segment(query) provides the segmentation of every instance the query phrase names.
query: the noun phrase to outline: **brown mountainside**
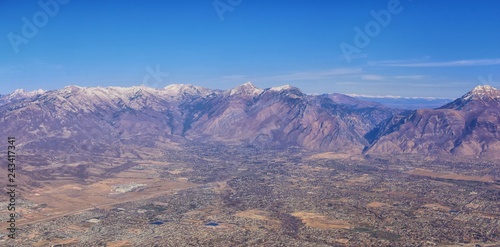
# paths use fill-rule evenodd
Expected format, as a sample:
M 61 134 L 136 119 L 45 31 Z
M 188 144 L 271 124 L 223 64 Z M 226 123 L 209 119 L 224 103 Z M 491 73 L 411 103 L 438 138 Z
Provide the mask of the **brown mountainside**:
M 467 156 L 492 158 L 499 157 L 500 147 L 500 134 L 499 130 L 500 116 L 500 91 L 490 86 L 479 86 L 460 98 L 437 109 L 425 109 L 417 110 L 407 116 L 394 116 L 380 131 L 377 138 L 368 150 L 367 154 L 392 154 L 409 153 L 436 156 L 450 154 L 456 156 Z
M 499 90 L 488 86 L 480 86 L 458 99 L 438 109 L 424 109 L 408 112 L 387 108 L 377 103 L 364 101 L 340 94 L 306 95 L 297 88 L 289 86 L 261 89 L 248 82 L 230 90 L 213 90 L 190 85 L 171 85 L 160 90 L 141 86 L 128 88 L 112 87 L 85 88 L 72 85 L 59 90 L 30 92 L 16 91 L 13 95 L 0 96 L 0 131 L 3 136 L 16 135 L 23 146 L 29 150 L 59 150 L 65 152 L 84 152 L 119 153 L 121 147 L 133 145 L 152 148 L 161 147 L 161 143 L 192 141 L 198 142 L 246 143 L 258 146 L 280 148 L 295 146 L 310 150 L 327 151 L 357 154 L 393 154 L 408 153 L 426 155 L 450 155 L 494 158 L 500 150 L 498 127 L 500 120 Z

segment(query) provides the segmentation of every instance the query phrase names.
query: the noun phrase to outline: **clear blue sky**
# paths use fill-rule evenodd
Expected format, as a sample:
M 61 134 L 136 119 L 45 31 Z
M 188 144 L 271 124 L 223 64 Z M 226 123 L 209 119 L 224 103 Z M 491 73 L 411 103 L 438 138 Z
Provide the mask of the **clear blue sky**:
M 64 4 L 50 5 L 48 12 L 36 1 L 0 0 L 0 94 L 10 93 L 17 88 L 32 90 L 40 88 L 48 90 L 61 88 L 71 84 L 83 86 L 129 86 L 145 84 L 152 87 L 163 87 L 172 83 L 188 83 L 212 88 L 227 89 L 249 81 L 262 88 L 288 84 L 299 87 L 306 93 L 330 93 L 334 92 L 376 95 L 421 96 L 455 98 L 481 83 L 500 87 L 500 0 L 466 1 L 400 0 L 398 6 L 389 6 L 395 0 L 315 0 L 219 0 L 219 13 L 214 6 L 214 0 L 120 1 L 93 1 L 71 0 Z M 372 35 L 367 42 L 354 42 L 356 26 L 364 31 L 367 24 Z M 374 25 L 375 18 L 370 11 L 390 13 L 390 20 Z M 340 47 L 343 42 L 356 50 L 348 60 Z M 57 0 L 41 0 L 53 4 Z M 37 30 L 29 29 L 32 24 Z

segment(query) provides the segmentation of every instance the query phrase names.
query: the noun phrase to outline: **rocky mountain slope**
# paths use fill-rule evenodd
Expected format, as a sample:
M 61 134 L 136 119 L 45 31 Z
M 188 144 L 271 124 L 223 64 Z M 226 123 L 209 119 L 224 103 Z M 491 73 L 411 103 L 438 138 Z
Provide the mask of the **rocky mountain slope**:
M 450 154 L 456 156 L 463 156 L 493 158 L 497 158 L 500 151 L 500 134 L 499 130 L 500 118 L 500 91 L 490 86 L 478 86 L 460 98 L 437 109 L 425 109 L 417 110 L 405 116 L 394 116 L 381 127 L 377 136 L 368 150 L 367 154 L 395 154 L 408 153 L 437 156 Z
M 174 84 L 162 89 L 155 89 L 142 86 L 126 88 L 116 87 L 102 87 L 88 88 L 69 86 L 59 90 L 30 92 L 19 91 L 0 97 L 0 135 L 16 135 L 24 148 L 33 152 L 49 152 L 56 150 L 63 152 L 88 152 L 119 156 L 123 148 L 133 146 L 152 148 L 161 148 L 164 143 L 200 142 L 245 143 L 262 147 L 283 148 L 295 146 L 310 150 L 327 151 L 356 154 L 391 154 L 410 153 L 426 155 L 443 155 L 493 157 L 500 151 L 498 128 L 500 121 L 499 91 L 489 86 L 478 87 L 461 98 L 435 110 L 427 109 L 412 111 L 405 111 L 388 108 L 378 103 L 370 102 L 339 94 L 306 95 L 297 88 L 289 86 L 260 89 L 248 82 L 230 90 L 215 90 L 189 85 Z
M 23 97 L 4 96 L 4 100 L 0 107 L 0 121 L 2 134 L 16 135 L 23 140 L 25 147 L 34 150 L 90 151 L 97 152 L 119 152 L 116 146 L 132 144 L 151 147 L 166 140 L 182 140 L 215 141 L 285 147 L 294 145 L 313 150 L 325 150 L 360 153 L 364 146 L 368 144 L 363 136 L 381 121 L 391 116 L 394 111 L 378 104 L 365 102 L 341 95 L 331 95 L 311 96 L 303 94 L 299 89 L 287 86 L 265 89 L 258 89 L 249 82 L 238 87 L 226 91 L 214 90 L 188 85 L 170 85 L 163 89 L 156 89 L 145 87 L 133 87 L 129 88 L 107 87 L 86 88 L 75 86 L 69 86 L 59 90 L 34 93 L 25 93 Z

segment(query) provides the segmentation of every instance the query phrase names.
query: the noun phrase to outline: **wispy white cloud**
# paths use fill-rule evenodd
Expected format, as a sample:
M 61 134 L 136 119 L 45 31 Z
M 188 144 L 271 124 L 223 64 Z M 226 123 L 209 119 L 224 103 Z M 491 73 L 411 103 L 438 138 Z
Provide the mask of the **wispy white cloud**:
M 305 71 L 279 75 L 270 76 L 259 78 L 263 80 L 274 81 L 302 81 L 322 79 L 333 78 L 339 76 L 351 75 L 363 73 L 361 68 L 340 68 L 338 69 L 323 70 L 311 71 Z
M 393 78 L 400 79 L 416 79 L 414 80 L 420 79 L 427 78 L 427 76 L 421 75 L 407 75 L 403 76 L 396 76 Z
M 390 76 L 386 76 L 374 74 L 367 74 L 361 76 L 361 79 L 367 81 L 381 81 L 400 80 L 416 80 L 425 78 L 428 76 L 420 75 L 410 75 Z
M 20 71 L 19 68 L 20 67 L 15 66 L 7 65 L 5 66 L 0 66 L 0 74 L 3 74 L 16 73 Z
M 222 76 L 221 79 L 230 80 L 235 80 L 244 79 L 248 76 L 242 75 L 228 75 L 226 76 Z
M 368 65 L 375 66 L 399 67 L 450 67 L 473 66 L 479 66 L 496 65 L 500 65 L 500 59 L 477 59 L 475 60 L 458 60 L 454 61 L 436 62 L 419 62 L 397 61 L 389 61 L 369 62 Z
M 367 75 L 362 75 L 361 78 L 362 80 L 373 81 L 379 81 L 386 80 L 387 77 L 379 75 L 371 74 L 365 74 Z
M 64 69 L 64 66 L 59 64 L 55 64 L 42 61 L 38 59 L 32 59 L 27 62 L 23 64 L 14 64 L 0 65 L 0 74 L 16 73 L 20 73 L 27 70 L 29 71 L 38 70 L 59 71 Z
M 301 81 L 306 81 L 324 79 L 333 79 L 345 76 L 354 75 L 358 75 L 362 73 L 362 68 L 336 68 L 338 69 L 318 70 L 308 70 L 304 71 L 292 72 L 284 74 L 271 75 L 263 76 L 256 76 L 234 75 L 229 75 L 220 77 L 220 79 L 226 80 L 236 80 L 244 81 L 252 80 L 250 81 L 269 82 L 278 82 Z
M 364 72 L 362 68 L 352 67 L 347 68 L 343 68 L 323 70 L 308 70 L 286 73 L 288 74 L 282 74 L 259 76 L 251 76 L 239 74 L 222 76 L 218 78 L 219 82 L 239 83 L 249 81 L 259 83 L 295 83 L 315 81 L 318 82 L 326 82 L 340 86 L 367 85 L 366 83 L 370 83 L 369 86 L 374 86 L 373 82 L 380 86 L 385 86 L 392 85 L 396 82 L 400 83 L 402 81 L 417 81 L 424 78 L 429 78 L 428 76 L 422 75 L 392 75 L 370 74 Z

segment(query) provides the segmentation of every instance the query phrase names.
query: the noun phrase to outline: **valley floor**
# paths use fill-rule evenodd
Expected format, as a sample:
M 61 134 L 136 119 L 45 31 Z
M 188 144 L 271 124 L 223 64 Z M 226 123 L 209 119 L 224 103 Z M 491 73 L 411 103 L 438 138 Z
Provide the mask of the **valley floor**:
M 65 246 L 435 246 L 476 246 L 492 246 L 500 244 L 500 170 L 498 164 L 401 161 L 367 159 L 329 153 L 307 153 L 296 150 L 268 151 L 241 146 L 221 146 L 215 145 L 189 146 L 152 154 L 144 151 L 118 157 L 100 157 L 101 162 L 79 161 L 78 157 L 71 158 L 69 162 L 58 162 L 42 167 L 26 166 L 20 173 L 30 177 L 19 201 L 17 240 L 8 239 L 5 232 L 0 241 L 1 246 L 52 246 L 58 244 Z M 58 173 L 63 165 L 80 168 Z M 5 210 L 0 212 L 3 221 L 7 214 Z

